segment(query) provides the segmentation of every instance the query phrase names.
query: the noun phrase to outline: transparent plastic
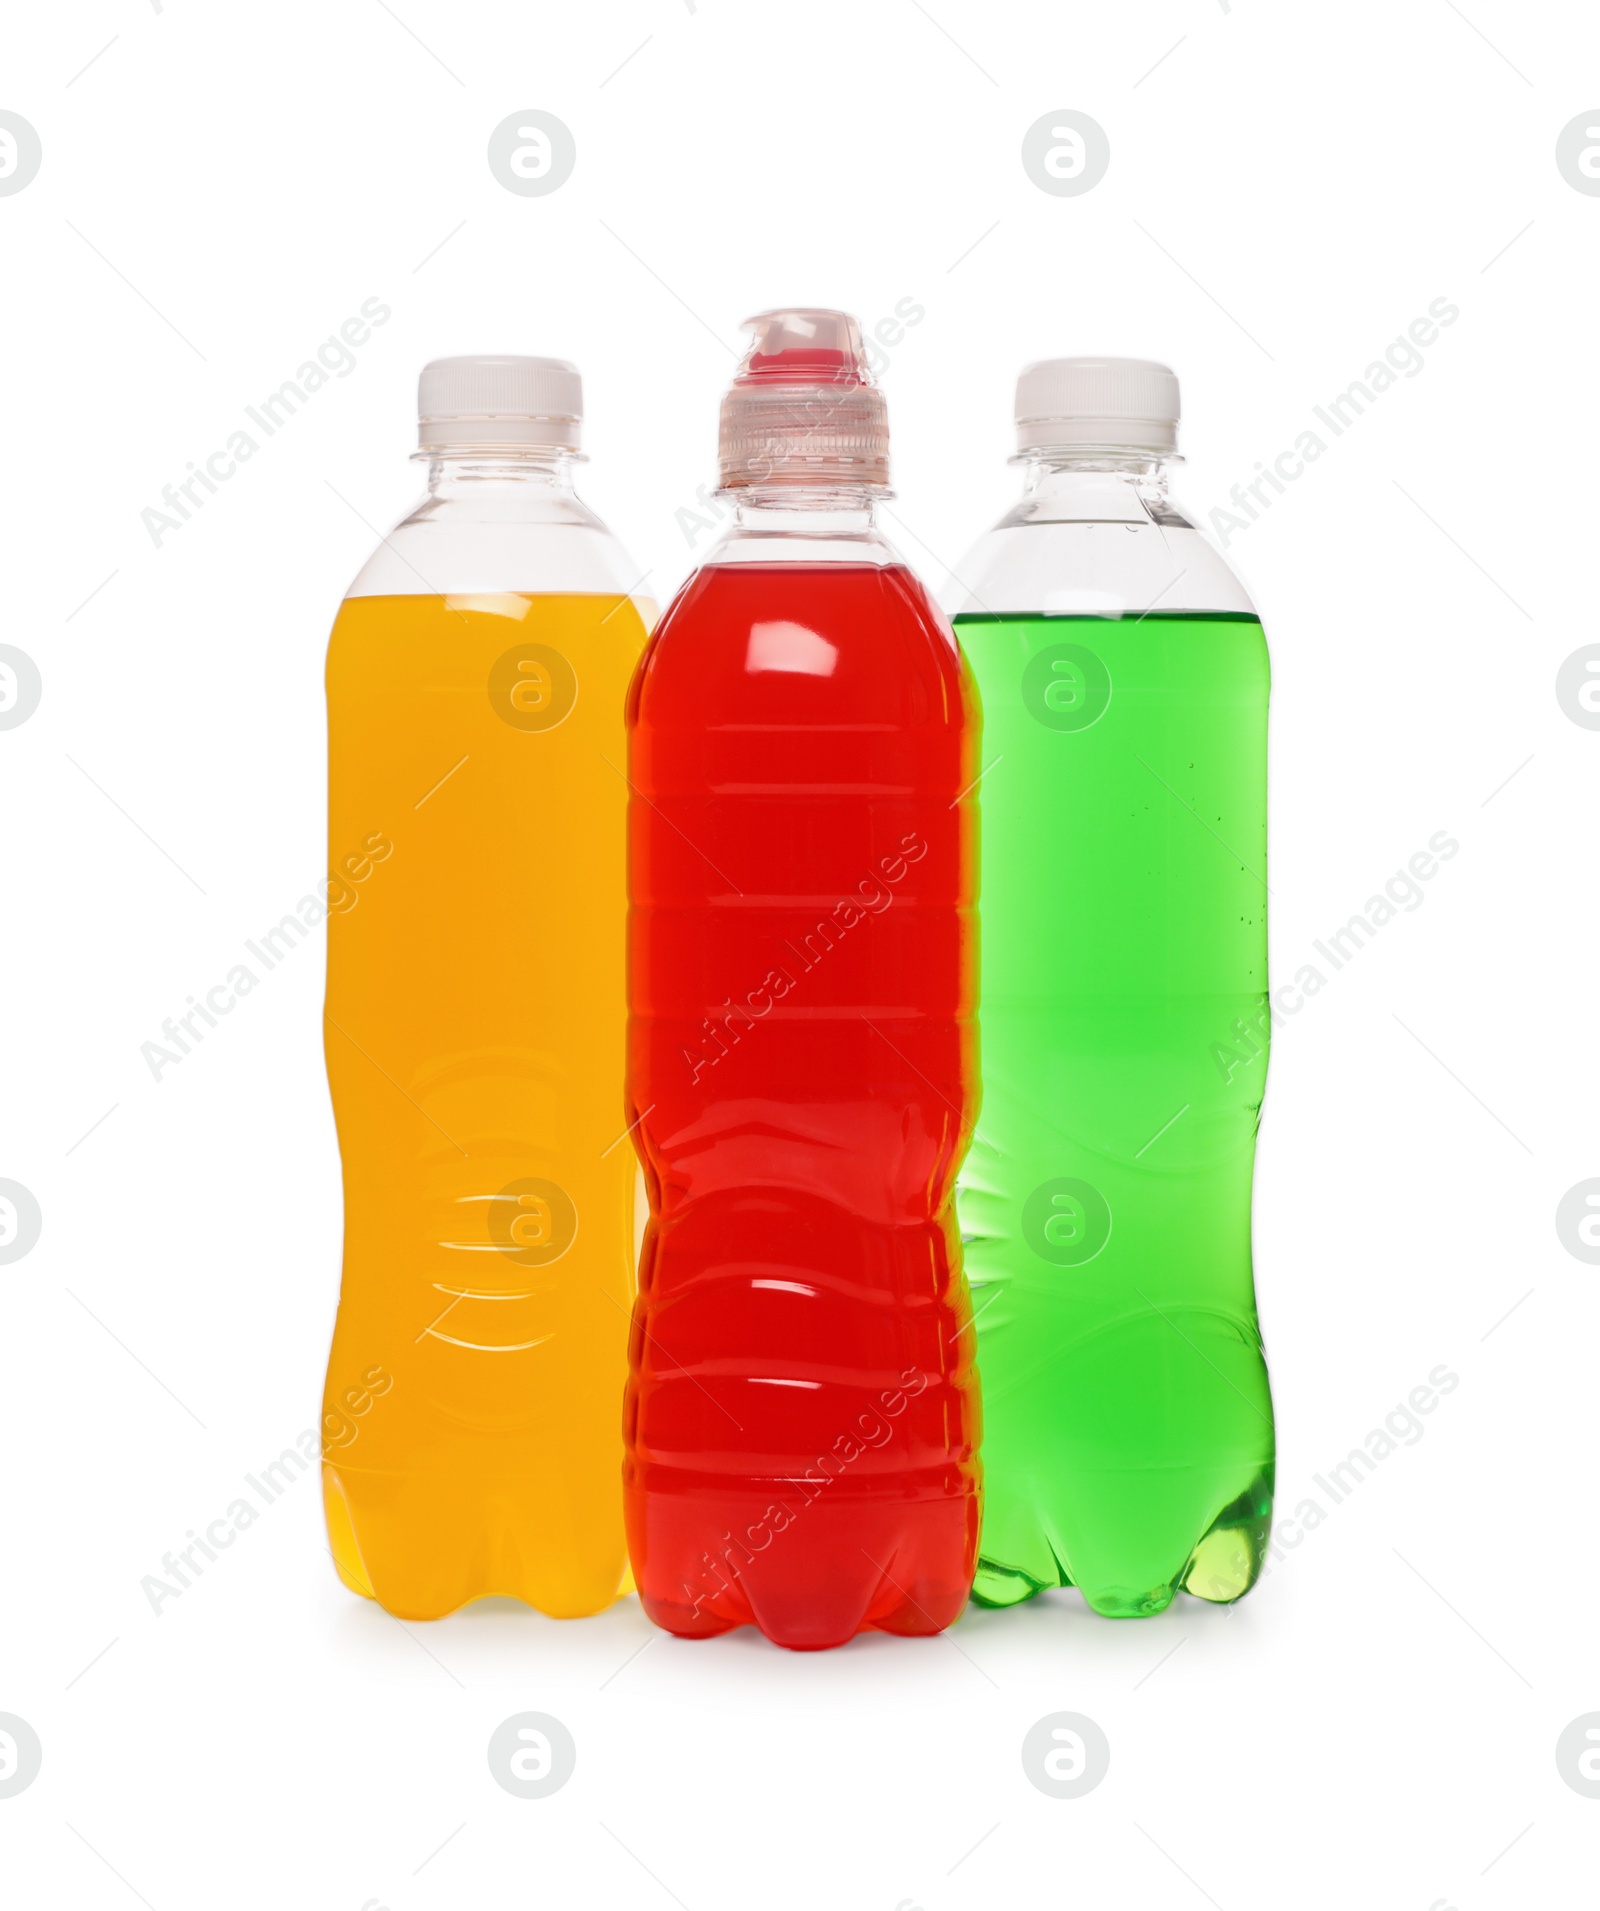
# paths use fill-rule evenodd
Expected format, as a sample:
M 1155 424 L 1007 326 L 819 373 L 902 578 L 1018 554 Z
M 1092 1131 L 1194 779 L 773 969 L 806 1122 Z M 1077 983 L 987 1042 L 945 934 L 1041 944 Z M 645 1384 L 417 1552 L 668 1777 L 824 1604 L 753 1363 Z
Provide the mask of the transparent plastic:
M 874 526 L 867 490 L 773 487 L 744 495 L 733 528 L 679 594 L 652 638 L 630 698 L 630 1104 L 650 1194 L 627 1386 L 625 1496 L 633 1568 L 650 1618 L 682 1637 L 704 1637 L 750 1623 L 787 1648 L 833 1647 L 865 1628 L 927 1634 L 952 1622 L 969 1594 L 978 1527 L 977 1394 L 951 1192 L 972 1109 L 974 711 L 950 628 Z
M 1255 614 L 1245 590 L 1219 554 L 1169 500 L 1167 462 L 1148 452 L 1102 452 L 1082 457 L 1028 458 L 1024 497 L 969 552 L 950 578 L 943 599 L 951 615 L 1008 613 L 1136 618 L 1154 611 L 1236 611 L 1249 617 Z
M 428 494 L 378 546 L 349 589 L 347 597 L 517 593 L 537 578 L 540 591 L 559 594 L 632 595 L 640 613 L 653 612 L 649 596 L 640 592 L 642 578 L 621 545 L 572 488 L 573 456 L 551 449 L 504 456 L 442 455 L 429 459 Z
M 1268 661 L 1260 624 L 1238 580 L 1167 499 L 1164 465 L 1150 452 L 1114 451 L 1033 459 L 1024 498 L 959 566 L 948 601 L 983 700 L 981 1114 L 957 1192 L 984 1387 L 985 1520 L 974 1596 L 1006 1606 L 1054 1585 L 1076 1585 L 1098 1612 L 1129 1617 L 1162 1610 L 1180 1587 L 1214 1602 L 1239 1598 L 1258 1577 L 1270 1514 L 1274 1457 L 1271 1402 L 1254 1301 L 1250 1230 L 1253 1150 L 1266 1069 L 1266 768 Z
M 569 456 L 435 458 L 426 499 L 379 547 L 339 612 L 328 651 L 330 861 L 326 1049 L 346 1195 L 343 1279 L 323 1408 L 324 1487 L 331 1550 L 342 1580 L 404 1618 L 435 1618 L 483 1594 L 509 1594 L 558 1617 L 600 1610 L 625 1584 L 618 1414 L 633 1286 L 635 1165 L 624 1134 L 625 692 L 652 617 L 627 556 L 571 491 Z

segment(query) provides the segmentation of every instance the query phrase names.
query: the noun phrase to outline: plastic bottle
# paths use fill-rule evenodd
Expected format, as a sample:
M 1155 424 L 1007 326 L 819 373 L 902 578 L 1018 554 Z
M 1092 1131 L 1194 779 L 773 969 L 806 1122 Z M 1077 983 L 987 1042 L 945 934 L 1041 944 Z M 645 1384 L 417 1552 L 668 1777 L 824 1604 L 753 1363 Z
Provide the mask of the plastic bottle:
M 981 1033 L 983 1109 L 958 1193 L 984 1385 L 986 1511 L 975 1597 L 1006 1606 L 1050 1586 L 1076 1585 L 1097 1612 L 1128 1617 L 1162 1610 L 1180 1586 L 1215 1602 L 1238 1598 L 1257 1578 L 1270 1516 L 1274 1456 L 1272 1410 L 1254 1303 L 1250 1225 L 1252 1161 L 1267 1062 L 1266 887 L 1267 653 L 1258 617 L 1222 559 L 1168 502 L 1165 473 L 1176 443 L 1177 379 L 1148 361 L 1081 358 L 1033 364 L 1019 378 L 1016 416 L 1026 495 L 958 568 L 948 602 L 983 699 Z
M 330 865 L 325 1050 L 343 1163 L 346 1253 L 322 1419 L 325 1501 L 332 1553 L 343 1581 L 402 1617 L 438 1617 L 483 1594 L 511 1594 L 554 1616 L 594 1613 L 615 1599 L 626 1572 L 620 1488 L 620 1399 L 633 1286 L 635 1164 L 624 1134 L 625 694 L 653 612 L 631 595 L 638 574 L 613 538 L 570 488 L 582 410 L 579 374 L 559 359 L 485 357 L 435 360 L 420 378 L 421 456 L 429 464 L 429 496 L 381 545 L 343 602 L 328 648 Z
M 762 315 L 722 412 L 721 467 L 737 520 L 675 599 L 649 645 L 630 699 L 630 1099 L 651 1197 L 630 1355 L 625 1493 L 633 1567 L 647 1613 L 672 1633 L 699 1638 L 752 1622 L 781 1646 L 832 1647 L 866 1628 L 929 1634 L 957 1617 L 970 1587 L 978 1520 L 977 1404 L 951 1189 L 972 1112 L 974 713 L 950 628 L 872 521 L 888 477 L 884 402 L 866 372 L 857 322 L 836 311 L 793 310 Z

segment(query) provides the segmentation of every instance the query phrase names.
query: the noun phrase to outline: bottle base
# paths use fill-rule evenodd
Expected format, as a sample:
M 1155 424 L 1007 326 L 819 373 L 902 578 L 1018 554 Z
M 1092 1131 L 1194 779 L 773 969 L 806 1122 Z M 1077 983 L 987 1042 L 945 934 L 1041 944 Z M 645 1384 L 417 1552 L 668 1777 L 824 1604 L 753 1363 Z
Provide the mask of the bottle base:
M 605 1610 L 632 1585 L 619 1525 L 613 1540 L 580 1547 L 571 1527 L 548 1508 L 531 1504 L 526 1482 L 483 1482 L 475 1493 L 446 1476 L 350 1473 L 324 1466 L 324 1503 L 330 1552 L 341 1583 L 401 1620 L 440 1620 L 481 1597 L 508 1596 L 551 1618 L 588 1617 Z
M 1035 1549 L 1053 1562 L 1054 1576 L 1047 1576 L 981 1555 L 972 1591 L 974 1603 L 989 1609 L 1011 1607 L 1054 1588 L 1077 1586 L 1091 1610 L 1107 1618 L 1144 1618 L 1167 1610 L 1179 1590 L 1213 1604 L 1231 1604 L 1248 1594 L 1260 1576 L 1270 1533 L 1272 1482 L 1269 1471 L 1223 1509 L 1185 1556 L 1175 1550 L 1172 1556 L 1181 1561 L 1170 1576 L 1143 1587 L 1121 1583 L 1104 1569 L 1110 1561 L 1102 1559 L 1096 1572 L 1074 1575 L 1057 1546 L 1040 1531 Z
M 713 1504 L 664 1496 L 629 1500 L 629 1527 L 642 1606 L 653 1623 L 680 1638 L 710 1638 L 749 1624 L 782 1649 L 801 1651 L 830 1650 L 869 1630 L 909 1637 L 933 1636 L 953 1623 L 967 1603 L 977 1534 L 977 1498 L 956 1495 L 927 1501 L 877 1500 L 801 1505 L 789 1519 L 773 1519 L 773 1507 L 759 1494 L 743 1505 L 724 1499 Z

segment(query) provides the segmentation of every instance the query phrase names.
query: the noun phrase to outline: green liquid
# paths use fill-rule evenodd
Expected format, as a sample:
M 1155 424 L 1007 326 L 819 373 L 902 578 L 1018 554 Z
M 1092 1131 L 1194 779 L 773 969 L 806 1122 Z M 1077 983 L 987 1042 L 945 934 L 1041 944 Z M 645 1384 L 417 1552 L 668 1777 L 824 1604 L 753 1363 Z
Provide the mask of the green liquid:
M 1255 617 L 1190 613 L 1135 618 L 963 616 L 955 622 L 982 697 L 980 1050 L 984 1101 L 957 1195 L 977 1327 L 984 1423 L 985 1512 L 975 1597 L 1004 1606 L 1056 1585 L 1077 1585 L 1095 1611 L 1129 1617 L 1163 1610 L 1179 1586 L 1213 1601 L 1239 1598 L 1258 1576 L 1269 1524 L 1274 1454 L 1271 1400 L 1254 1303 L 1249 1222 L 1254 1144 L 1267 1065 L 1266 796 L 1267 648 Z

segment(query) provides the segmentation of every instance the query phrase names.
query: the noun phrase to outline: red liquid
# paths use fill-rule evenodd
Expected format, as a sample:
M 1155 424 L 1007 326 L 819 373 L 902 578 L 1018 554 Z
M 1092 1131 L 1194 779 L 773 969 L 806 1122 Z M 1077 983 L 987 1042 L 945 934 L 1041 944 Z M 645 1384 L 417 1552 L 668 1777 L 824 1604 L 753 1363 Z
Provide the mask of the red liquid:
M 705 567 L 690 580 L 655 632 L 630 694 L 630 1105 L 651 1192 L 626 1395 L 625 1508 L 635 1575 L 649 1617 L 680 1636 L 708 1636 L 748 1622 L 785 1647 L 831 1647 L 866 1629 L 931 1634 L 958 1616 L 972 1582 L 979 1509 L 978 1396 L 951 1190 L 975 1109 L 973 855 L 976 712 L 953 639 L 916 580 L 901 566 L 765 564 Z

